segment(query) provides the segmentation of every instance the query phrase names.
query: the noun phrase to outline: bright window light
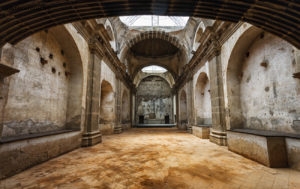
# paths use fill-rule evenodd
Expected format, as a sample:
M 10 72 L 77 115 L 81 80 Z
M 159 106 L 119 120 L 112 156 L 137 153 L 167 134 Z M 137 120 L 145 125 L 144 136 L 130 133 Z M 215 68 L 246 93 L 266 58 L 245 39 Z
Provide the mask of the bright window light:
M 153 26 L 160 27 L 184 27 L 186 24 L 189 18 L 190 17 L 184 17 L 166 16 L 146 15 L 142 15 L 144 16 L 122 16 L 121 15 L 120 20 L 128 26 L 139 27 L 145 27 L 150 26 L 155 27 Z
M 148 66 L 143 68 L 142 71 L 142 72 L 149 73 L 164 73 L 168 71 L 164 68 L 159 66 L 157 66 L 151 65 L 153 66 Z

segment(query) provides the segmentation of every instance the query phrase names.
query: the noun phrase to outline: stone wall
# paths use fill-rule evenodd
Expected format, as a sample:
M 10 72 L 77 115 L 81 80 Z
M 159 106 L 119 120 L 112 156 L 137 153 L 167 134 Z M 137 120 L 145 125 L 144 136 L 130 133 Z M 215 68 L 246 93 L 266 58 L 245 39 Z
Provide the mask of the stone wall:
M 64 54 L 62 49 L 59 43 L 50 32 L 44 31 L 31 36 L 14 46 L 13 51 L 13 56 L 11 61 L 14 67 L 20 70 L 20 72 L 10 77 L 7 102 L 4 111 L 4 121 L 2 137 L 6 137 L 20 135 L 36 133 L 47 131 L 63 129 L 65 127 L 67 110 L 68 96 L 68 88 L 70 80 L 70 63 L 68 59 Z M 4 57 L 10 55 L 4 54 Z
M 116 89 L 116 80 L 115 75 L 111 68 L 104 62 L 106 61 L 102 61 L 101 64 L 101 89 L 100 110 L 100 121 L 99 119 L 100 124 L 99 127 L 102 134 L 113 134 L 114 129 L 116 121 L 116 106 L 115 108 L 116 102 L 116 97 L 115 93 Z
M 296 65 L 292 63 L 294 59 L 293 48 L 290 44 L 270 34 L 253 30 L 247 30 L 243 35 L 245 40 L 252 36 L 252 44 L 245 44 L 249 41 L 238 40 L 236 44 L 237 50 L 233 48 L 233 54 L 228 63 L 227 81 L 228 105 L 230 108 L 230 128 L 248 128 L 266 130 L 272 130 L 285 132 L 298 133 L 297 129 L 292 127 L 292 121 L 298 119 L 300 111 L 299 108 L 299 102 L 295 99 L 299 98 L 298 88 L 300 83 L 290 75 L 296 71 Z
M 144 116 L 144 123 L 165 123 L 165 116 L 169 116 L 170 122 L 172 119 L 172 111 L 173 105 L 172 107 L 171 89 L 169 85 L 165 79 L 161 77 L 157 76 L 149 76 L 141 81 L 137 88 L 136 103 L 136 123 L 140 122 L 139 121 L 139 116 Z
M 197 125 L 210 124 L 212 123 L 211 108 L 210 88 L 209 77 L 208 64 L 206 63 L 194 76 L 193 82 L 194 94 L 194 98 L 195 118 L 195 122 Z
M 81 132 L 72 132 L 55 135 L 47 136 L 31 139 L 16 141 L 8 143 L 1 144 L 0 153 L 0 160 L 1 158 L 0 167 L 0 179 L 8 177 L 20 172 L 37 164 L 41 163 L 57 156 L 75 149 L 80 147 L 81 141 Z

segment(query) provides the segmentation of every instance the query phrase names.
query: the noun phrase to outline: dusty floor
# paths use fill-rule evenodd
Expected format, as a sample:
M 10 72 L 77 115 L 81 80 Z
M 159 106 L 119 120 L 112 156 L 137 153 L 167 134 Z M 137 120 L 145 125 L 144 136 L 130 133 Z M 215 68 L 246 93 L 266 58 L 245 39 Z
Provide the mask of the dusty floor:
M 0 188 L 85 188 L 110 188 L 114 189 L 123 188 L 133 189 L 148 188 L 160 189 L 161 188 L 195 188 L 199 189 L 206 188 L 229 188 L 227 189 L 239 188 L 244 189 L 248 188 L 259 189 L 276 188 L 280 189 L 285 188 L 300 188 L 300 171 L 288 169 L 270 169 L 250 160 L 244 158 L 227 150 L 227 148 L 218 146 L 206 140 L 202 140 L 190 134 L 174 129 L 165 128 L 163 129 L 134 129 L 118 135 L 104 136 L 103 143 L 92 147 L 79 149 L 39 165 L 5 180 L 0 181 Z

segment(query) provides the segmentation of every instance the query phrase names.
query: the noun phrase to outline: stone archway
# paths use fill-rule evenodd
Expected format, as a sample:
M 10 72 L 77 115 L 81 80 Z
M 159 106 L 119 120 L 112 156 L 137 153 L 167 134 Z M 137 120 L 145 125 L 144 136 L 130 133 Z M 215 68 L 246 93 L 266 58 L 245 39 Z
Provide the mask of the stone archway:
M 112 86 L 108 81 L 104 80 L 103 80 L 101 84 L 101 90 L 100 109 L 100 129 L 103 135 L 104 134 L 113 134 L 115 123 L 115 94 L 113 90 Z
M 247 54 L 248 49 L 253 41 L 263 31 L 255 27 L 251 27 L 244 32 L 236 43 L 232 51 L 228 62 L 227 75 L 227 84 L 228 104 L 230 112 L 230 127 L 227 129 L 241 128 L 244 126 L 245 122 L 242 111 L 241 107 L 240 94 L 240 84 L 242 76 L 242 71 L 243 63 L 244 59 Z
M 293 46 L 275 36 L 254 27 L 251 27 L 239 38 L 233 49 L 228 63 L 227 76 L 227 82 L 228 104 L 230 111 L 230 129 L 242 128 L 277 131 L 295 133 L 299 132 L 298 128 L 293 128 L 293 121 L 299 118 L 299 100 L 299 93 L 297 94 L 297 82 L 291 75 L 296 71 L 296 67 L 293 63 L 294 56 L 293 51 Z
M 196 121 L 197 125 L 205 125 L 210 124 L 212 123 L 211 106 L 210 87 L 209 79 L 206 73 L 202 71 L 198 77 L 195 89 L 195 101 L 196 117 Z

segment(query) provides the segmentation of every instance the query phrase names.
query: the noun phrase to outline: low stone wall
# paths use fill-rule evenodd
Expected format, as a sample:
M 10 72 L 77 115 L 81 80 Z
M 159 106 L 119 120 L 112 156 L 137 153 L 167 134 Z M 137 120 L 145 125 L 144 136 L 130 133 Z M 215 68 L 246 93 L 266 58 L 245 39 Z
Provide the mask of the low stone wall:
M 192 126 L 192 134 L 200 138 L 205 139 L 209 139 L 210 130 L 210 126 L 204 125 L 206 126 Z
M 287 158 L 287 154 L 286 149 L 285 138 L 281 136 L 271 136 L 273 135 L 266 136 L 262 135 L 258 135 L 251 133 L 247 133 L 228 131 L 227 134 L 228 149 L 233 152 L 237 153 L 262 164 L 269 167 L 288 167 Z
M 0 179 L 2 179 L 13 175 L 33 166 L 70 151 L 80 147 L 81 143 L 81 134 L 80 130 L 75 132 L 71 132 L 58 134 L 54 135 L 16 141 L 4 143 L 0 145 Z
M 288 161 L 289 167 L 290 167 L 294 169 L 300 170 L 300 139 L 294 138 L 286 138 L 286 142 L 287 150 Z

